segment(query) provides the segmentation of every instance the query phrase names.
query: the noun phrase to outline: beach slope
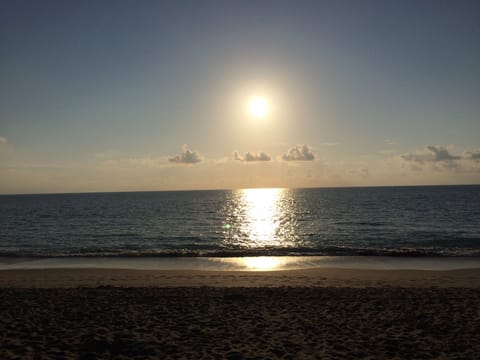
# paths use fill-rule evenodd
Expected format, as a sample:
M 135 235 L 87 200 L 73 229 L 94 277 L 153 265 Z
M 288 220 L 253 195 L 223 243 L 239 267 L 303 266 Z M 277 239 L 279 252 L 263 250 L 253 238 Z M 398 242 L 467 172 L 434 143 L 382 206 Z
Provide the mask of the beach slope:
M 468 270 L 439 272 L 346 270 L 330 269 L 256 273 L 189 272 L 102 270 L 78 270 L 0 271 L 0 359 L 41 359 L 163 358 L 226 358 L 230 359 L 299 358 L 474 358 L 480 351 L 480 270 Z

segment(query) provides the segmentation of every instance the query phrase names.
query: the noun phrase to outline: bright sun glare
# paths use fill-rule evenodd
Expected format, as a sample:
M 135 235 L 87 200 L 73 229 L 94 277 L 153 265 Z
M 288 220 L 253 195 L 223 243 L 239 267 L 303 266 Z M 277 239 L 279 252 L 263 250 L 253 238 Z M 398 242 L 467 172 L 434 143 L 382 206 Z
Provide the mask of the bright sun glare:
M 251 115 L 256 118 L 263 118 L 267 116 L 269 112 L 269 105 L 266 99 L 262 97 L 257 96 L 251 98 L 248 103 L 248 110 Z

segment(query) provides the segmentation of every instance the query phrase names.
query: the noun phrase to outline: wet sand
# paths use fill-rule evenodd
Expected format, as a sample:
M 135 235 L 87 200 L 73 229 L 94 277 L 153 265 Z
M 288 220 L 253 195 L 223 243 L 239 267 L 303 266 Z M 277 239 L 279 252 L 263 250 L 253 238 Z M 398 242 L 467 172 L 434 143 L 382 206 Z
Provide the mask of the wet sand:
M 57 269 L 0 271 L 0 359 L 31 359 L 164 358 L 292 359 L 297 358 L 446 358 L 475 358 L 480 352 L 480 270 L 436 271 L 385 271 L 330 269 L 266 272 L 139 271 L 131 270 Z
M 45 288 L 84 287 L 110 286 L 125 287 L 197 287 L 202 286 L 225 287 L 277 287 L 281 286 L 300 287 L 382 287 L 386 286 L 399 287 L 480 287 L 480 269 L 468 269 L 444 271 L 414 270 L 378 270 L 323 268 L 280 271 L 212 271 L 190 270 L 148 270 L 104 269 L 45 269 L 23 270 L 0 270 L 0 288 L 8 287 L 23 288 L 39 287 Z

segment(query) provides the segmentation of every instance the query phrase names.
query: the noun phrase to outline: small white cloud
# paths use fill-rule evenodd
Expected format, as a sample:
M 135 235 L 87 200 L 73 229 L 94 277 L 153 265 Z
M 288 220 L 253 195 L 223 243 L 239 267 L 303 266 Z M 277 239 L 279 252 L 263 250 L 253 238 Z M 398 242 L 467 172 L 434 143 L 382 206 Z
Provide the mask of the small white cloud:
M 297 145 L 289 149 L 286 153 L 282 155 L 282 159 L 286 161 L 312 161 L 316 158 L 310 146 L 305 144 L 300 144 L 302 145 Z
M 196 151 L 193 151 L 188 148 L 188 145 L 183 145 L 181 153 L 169 158 L 169 162 L 180 164 L 193 164 L 201 162 L 203 159 L 201 155 Z
M 266 153 L 261 151 L 257 153 L 253 152 L 248 152 L 243 155 L 245 156 L 241 156 L 236 150 L 233 154 L 235 160 L 247 162 L 262 162 L 269 161 L 271 160 L 271 156 Z

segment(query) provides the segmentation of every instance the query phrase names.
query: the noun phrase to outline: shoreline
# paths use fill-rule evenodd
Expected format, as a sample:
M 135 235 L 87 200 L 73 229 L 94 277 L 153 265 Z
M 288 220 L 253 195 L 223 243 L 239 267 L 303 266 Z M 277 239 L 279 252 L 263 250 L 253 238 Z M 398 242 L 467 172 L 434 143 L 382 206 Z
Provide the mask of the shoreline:
M 306 287 L 310 288 L 323 287 L 368 288 L 372 287 L 381 288 L 389 287 L 416 288 L 469 288 L 476 289 L 480 288 L 480 268 L 470 269 L 448 270 L 381 270 L 326 268 L 274 271 L 220 271 L 198 270 L 144 270 L 122 269 L 100 269 L 96 268 L 82 269 L 61 268 L 57 269 L 38 269 L 0 270 L 0 288 L 59 288 L 134 287 L 161 288 L 171 287 L 182 288 L 215 287 L 219 288 L 248 287 L 260 288 L 271 287 Z
M 42 258 L 0 258 L 0 287 L 40 288 L 93 287 L 105 286 L 124 287 L 278 287 L 282 286 L 295 287 L 429 287 L 480 287 L 480 258 L 410 258 L 368 257 L 290 256 L 286 257 L 201 258 Z
M 359 269 L 368 270 L 451 270 L 480 268 L 480 257 L 400 257 L 378 256 L 275 256 L 231 257 L 100 257 L 41 257 L 37 258 L 21 257 L 0 257 L 0 271 L 7 270 L 34 269 L 90 269 L 94 268 L 113 269 L 146 270 L 196 270 L 219 271 L 276 271 L 327 268 Z

